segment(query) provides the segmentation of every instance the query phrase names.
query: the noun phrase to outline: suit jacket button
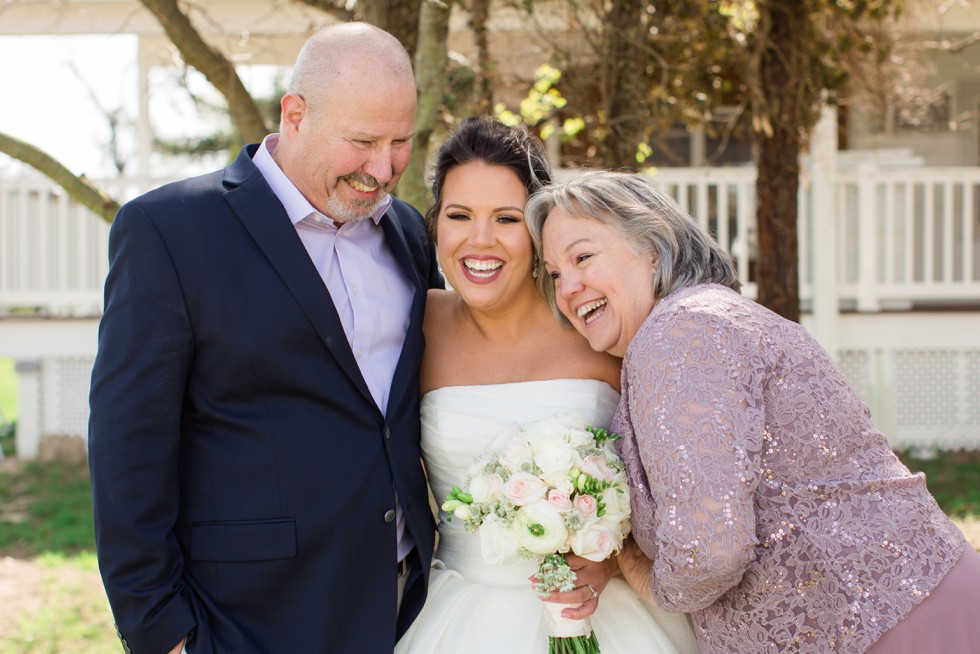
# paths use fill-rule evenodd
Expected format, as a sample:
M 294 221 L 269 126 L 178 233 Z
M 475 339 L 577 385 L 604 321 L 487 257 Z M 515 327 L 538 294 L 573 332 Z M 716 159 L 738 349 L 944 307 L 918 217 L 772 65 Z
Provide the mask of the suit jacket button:
M 390 509 L 384 513 L 384 520 L 387 524 L 393 522 L 396 516 L 394 509 Z

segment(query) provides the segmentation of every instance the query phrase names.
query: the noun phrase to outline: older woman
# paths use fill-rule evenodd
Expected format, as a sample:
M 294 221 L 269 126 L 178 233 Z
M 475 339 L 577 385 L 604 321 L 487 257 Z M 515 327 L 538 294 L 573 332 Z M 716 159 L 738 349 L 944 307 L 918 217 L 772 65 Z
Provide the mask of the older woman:
M 622 395 L 612 427 L 624 436 L 620 446 L 631 476 L 635 548 L 620 557 L 624 574 L 645 596 L 668 610 L 690 612 L 702 652 L 772 653 L 777 652 L 980 652 L 980 558 L 927 492 L 923 475 L 908 472 L 870 421 L 869 413 L 834 362 L 800 325 L 786 320 L 741 295 L 732 260 L 691 218 L 645 177 L 619 173 L 595 173 L 535 193 L 525 212 L 546 272 L 538 281 L 557 313 L 587 338 L 592 347 L 623 358 Z

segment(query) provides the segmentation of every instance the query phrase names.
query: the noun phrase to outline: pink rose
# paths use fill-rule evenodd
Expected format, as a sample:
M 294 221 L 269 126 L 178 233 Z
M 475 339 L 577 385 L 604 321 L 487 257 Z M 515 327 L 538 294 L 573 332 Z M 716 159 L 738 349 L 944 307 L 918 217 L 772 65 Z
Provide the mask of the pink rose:
M 591 561 L 602 561 L 609 557 L 617 547 L 617 539 L 610 528 L 602 523 L 594 523 L 576 533 L 573 537 L 571 546 L 574 553 Z
M 514 474 L 505 482 L 503 490 L 505 498 L 517 506 L 523 506 L 530 503 L 544 498 L 547 491 L 547 486 L 538 478 L 530 474 L 523 472 L 519 472 Z
M 557 488 L 549 490 L 547 497 L 548 503 L 560 512 L 564 513 L 570 511 L 572 508 L 572 502 L 569 493 L 562 489 Z
M 604 457 L 596 455 L 590 455 L 583 460 L 580 470 L 598 480 L 612 482 L 615 478 L 615 471 L 609 466 Z
M 597 512 L 597 501 L 592 495 L 580 494 L 574 499 L 574 507 L 586 518 L 595 516 Z

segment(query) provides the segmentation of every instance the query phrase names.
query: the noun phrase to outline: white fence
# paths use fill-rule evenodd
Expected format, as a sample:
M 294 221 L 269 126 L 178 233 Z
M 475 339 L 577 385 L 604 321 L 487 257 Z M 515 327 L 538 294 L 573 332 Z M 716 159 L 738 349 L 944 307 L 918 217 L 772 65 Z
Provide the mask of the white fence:
M 812 215 L 811 178 L 803 177 L 799 195 L 800 293 L 805 308 L 812 301 L 814 290 L 813 262 L 833 247 L 837 261 L 837 299 L 841 309 L 866 312 L 967 303 L 980 308 L 980 168 L 928 168 L 888 170 L 865 166 L 838 174 L 835 181 L 836 213 L 829 216 Z M 106 246 L 108 226 L 43 177 L 33 175 L 11 180 L 0 179 L 0 312 L 29 308 L 47 315 L 98 315 L 101 311 L 103 281 L 107 270 Z M 756 254 L 755 200 L 755 170 L 751 168 L 660 169 L 654 178 L 733 254 L 747 295 L 755 296 L 754 261 Z M 836 244 L 813 242 L 815 220 L 835 220 Z M 133 189 L 128 180 L 113 180 L 112 188 Z
M 802 180 L 799 199 L 800 289 L 804 309 L 816 307 L 816 293 L 833 294 L 832 337 L 826 344 L 872 410 L 873 419 L 897 449 L 980 448 L 980 168 L 919 168 L 892 170 L 863 166 L 822 181 L 809 174 Z M 64 192 L 39 177 L 0 180 L 0 356 L 22 360 L 21 427 L 36 423 L 36 435 L 86 433 L 88 376 L 94 351 L 96 321 L 63 318 L 97 317 L 101 312 L 108 226 L 66 198 Z M 733 254 L 747 295 L 755 296 L 754 263 L 756 248 L 754 168 L 662 169 L 655 178 Z M 815 272 L 822 261 L 832 261 L 837 271 L 829 285 Z M 830 189 L 831 199 L 815 197 L 815 188 Z M 133 189 L 133 185 L 115 179 L 113 187 Z M 815 315 L 805 315 L 804 324 L 813 329 Z M 35 406 L 24 407 L 24 398 L 34 397 Z M 825 205 L 830 213 L 816 214 Z M 69 343 L 87 344 L 69 349 Z
M 853 171 L 838 173 L 835 181 L 836 213 L 829 216 L 813 216 L 812 178 L 804 176 L 799 191 L 799 221 L 800 293 L 804 306 L 814 299 L 813 258 L 824 255 L 827 247 L 836 248 L 838 301 L 841 309 L 874 312 L 884 309 L 902 309 L 969 304 L 980 309 L 980 168 L 930 168 L 887 170 L 862 165 Z M 654 178 L 733 254 L 746 294 L 755 295 L 755 281 L 752 272 L 756 251 L 755 198 L 755 170 L 751 168 L 722 169 L 662 169 Z M 813 242 L 814 220 L 836 220 L 836 244 Z

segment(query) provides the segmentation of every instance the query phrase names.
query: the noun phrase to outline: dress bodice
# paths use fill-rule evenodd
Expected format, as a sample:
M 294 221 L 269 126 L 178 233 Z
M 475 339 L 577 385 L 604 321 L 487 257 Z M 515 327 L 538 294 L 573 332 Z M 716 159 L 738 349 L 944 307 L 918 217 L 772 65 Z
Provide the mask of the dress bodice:
M 573 410 L 594 426 L 608 428 L 620 395 L 605 382 L 592 379 L 559 379 L 552 380 L 485 385 L 444 387 L 425 393 L 421 402 L 422 450 L 429 479 L 437 503 L 443 503 L 452 486 L 462 486 L 466 480 L 467 470 L 495 436 L 516 423 L 528 423 Z M 437 556 L 452 568 L 466 571 L 468 576 L 492 583 L 526 585 L 528 577 L 536 568 L 536 562 L 521 560 L 509 566 L 491 566 L 482 560 L 478 536 L 466 531 L 460 521 L 447 522 L 441 514 L 440 541 Z

